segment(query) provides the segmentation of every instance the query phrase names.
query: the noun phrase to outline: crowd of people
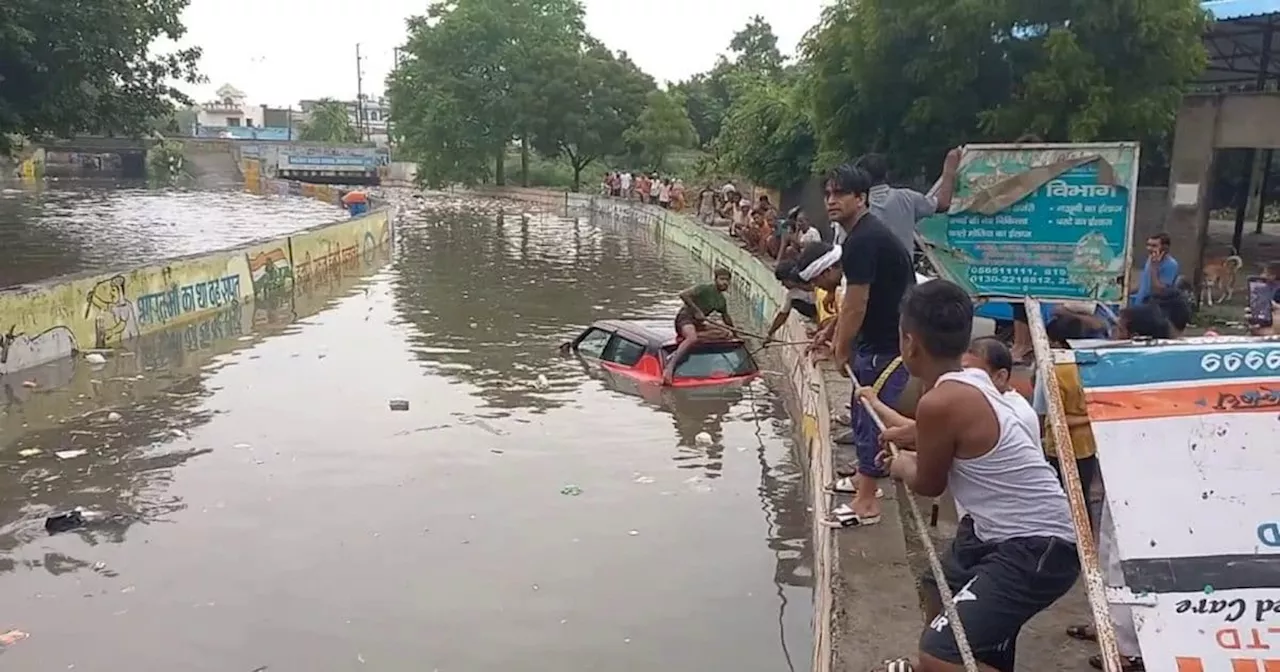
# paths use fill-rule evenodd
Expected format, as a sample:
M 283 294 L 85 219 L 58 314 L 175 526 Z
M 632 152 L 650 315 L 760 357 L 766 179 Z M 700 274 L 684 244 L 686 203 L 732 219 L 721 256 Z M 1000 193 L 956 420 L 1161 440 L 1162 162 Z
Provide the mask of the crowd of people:
M 686 197 L 684 183 L 680 178 L 664 177 L 655 171 L 650 173 L 623 171 L 612 171 L 605 174 L 601 184 L 601 195 L 655 205 L 678 212 L 684 211 L 686 204 Z
M 850 498 L 834 508 L 827 525 L 841 529 L 875 525 L 881 517 L 879 478 L 892 476 L 920 495 L 934 498 L 949 491 L 962 515 L 956 537 L 942 556 L 945 578 L 975 656 L 984 669 L 1013 671 L 1017 637 L 1023 625 L 1068 592 L 1078 579 L 1077 534 L 1063 484 L 1055 437 L 1049 426 L 1046 381 L 1037 378 L 1030 389 L 1015 384 L 1015 367 L 1030 349 L 1024 310 L 1012 346 L 995 336 L 973 339 L 974 303 L 962 288 L 941 278 L 918 284 L 912 259 L 916 222 L 949 206 L 960 154 L 953 150 L 944 161 L 943 176 L 932 195 L 886 185 L 883 157 L 869 156 L 830 171 L 823 186 L 827 214 L 835 227 L 834 242 L 823 242 L 799 211 L 788 213 L 781 233 L 765 224 L 777 214 L 767 197 L 748 203 L 730 186 L 700 194 L 698 214 L 712 225 L 741 212 L 728 223 L 748 248 L 777 259 L 775 276 L 787 291 L 786 303 L 769 328 L 769 340 L 795 311 L 811 322 L 811 352 L 828 353 L 856 382 L 849 415 L 857 467 L 827 487 L 830 493 Z M 1178 264 L 1168 252 L 1168 235 L 1157 234 L 1147 242 L 1148 256 L 1131 302 L 1116 315 L 1089 304 L 1047 303 L 1042 307 L 1047 334 L 1055 347 L 1068 349 L 1077 338 L 1180 339 L 1192 316 L 1188 298 L 1177 286 Z M 1080 378 L 1073 364 L 1055 366 L 1056 381 L 1086 497 L 1104 487 Z M 922 578 L 933 597 L 916 656 L 888 662 L 887 670 L 956 671 L 965 667 L 933 576 Z M 1090 516 L 1105 570 L 1116 585 L 1122 584 L 1109 509 L 1105 506 Z M 1111 613 L 1125 670 L 1144 669 L 1131 613 L 1119 605 Z M 914 385 L 919 393 L 910 418 L 897 408 L 905 390 Z M 1067 629 L 1066 637 L 1096 641 L 1096 627 L 1085 623 Z M 876 409 L 886 428 L 882 433 L 861 400 Z M 695 337 L 701 323 L 685 324 Z M 1103 669 L 1101 656 L 1093 656 L 1092 666 Z M 895 454 L 885 449 L 890 442 L 902 450 Z

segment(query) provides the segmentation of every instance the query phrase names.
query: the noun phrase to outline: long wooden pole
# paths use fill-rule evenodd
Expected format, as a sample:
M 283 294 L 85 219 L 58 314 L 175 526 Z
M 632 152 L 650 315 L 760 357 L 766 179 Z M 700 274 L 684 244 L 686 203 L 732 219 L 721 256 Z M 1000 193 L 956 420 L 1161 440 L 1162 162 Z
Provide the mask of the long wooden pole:
M 1043 381 L 1050 429 L 1053 434 L 1073 520 L 1077 533 L 1077 547 L 1105 672 L 1123 672 L 1114 627 L 1111 620 L 1104 578 L 1088 513 L 1088 503 L 1085 498 L 1056 374 L 1054 356 L 1041 312 L 1040 301 L 1027 297 L 1024 301 L 1034 348 L 1038 379 Z

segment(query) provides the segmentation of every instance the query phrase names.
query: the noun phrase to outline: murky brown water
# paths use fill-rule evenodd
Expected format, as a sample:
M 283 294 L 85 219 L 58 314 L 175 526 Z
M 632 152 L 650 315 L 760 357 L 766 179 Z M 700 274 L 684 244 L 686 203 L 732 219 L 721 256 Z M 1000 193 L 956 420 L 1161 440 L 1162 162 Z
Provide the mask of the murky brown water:
M 554 355 L 555 345 L 593 318 L 671 313 L 671 296 L 701 272 L 636 234 L 555 218 L 496 217 L 468 204 L 469 214 L 419 213 L 404 217 L 394 263 L 270 306 L 246 307 L 164 337 L 146 339 L 99 369 L 69 361 L 25 376 L 41 383 L 34 391 L 0 378 L 0 631 L 15 627 L 31 635 L 0 653 L 5 669 L 280 671 L 736 670 L 769 672 L 808 668 L 811 628 L 807 520 L 783 412 L 762 383 L 723 397 L 692 398 L 628 387 Z M 76 505 L 123 516 L 101 529 L 47 536 L 44 516 Z M 702 430 L 714 435 L 714 446 L 698 446 L 693 437 Z M 388 410 L 393 397 L 410 401 L 408 413 Z M 534 385 L 538 372 L 550 379 L 546 390 Z M 62 450 L 87 450 L 85 455 L 58 458 Z
M 261 196 L 239 191 L 206 191 L 154 190 L 138 187 L 137 183 L 115 184 L 108 181 L 51 181 L 34 188 L 0 184 L 0 287 L 36 281 L 64 274 L 152 262 L 166 258 L 209 251 L 340 219 L 343 212 L 334 206 L 299 197 Z

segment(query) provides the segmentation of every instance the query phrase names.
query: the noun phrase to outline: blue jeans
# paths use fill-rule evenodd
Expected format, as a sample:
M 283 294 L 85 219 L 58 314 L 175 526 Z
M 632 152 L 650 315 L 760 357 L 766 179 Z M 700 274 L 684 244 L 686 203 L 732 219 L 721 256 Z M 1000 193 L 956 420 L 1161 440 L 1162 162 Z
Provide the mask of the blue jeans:
M 876 464 L 876 457 L 880 451 L 879 440 L 880 432 L 874 420 L 859 401 L 855 392 L 851 401 L 851 423 L 859 473 L 875 478 L 882 478 L 888 475 L 882 467 Z M 897 360 L 898 353 L 878 353 L 859 347 L 853 355 L 851 365 L 852 371 L 859 384 L 864 387 L 873 387 L 888 367 Z M 895 368 L 884 380 L 877 395 L 880 400 L 891 407 L 897 404 L 909 380 L 909 373 L 899 360 Z

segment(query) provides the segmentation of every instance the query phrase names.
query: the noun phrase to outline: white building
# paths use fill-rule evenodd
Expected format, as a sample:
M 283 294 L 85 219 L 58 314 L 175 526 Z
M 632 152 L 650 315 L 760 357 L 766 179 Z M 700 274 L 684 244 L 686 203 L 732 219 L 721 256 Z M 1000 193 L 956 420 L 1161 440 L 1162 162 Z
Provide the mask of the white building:
M 217 100 L 208 102 L 197 107 L 197 123 L 199 127 L 251 127 L 260 128 L 264 126 L 264 106 L 247 105 L 244 93 L 227 83 L 217 90 Z

